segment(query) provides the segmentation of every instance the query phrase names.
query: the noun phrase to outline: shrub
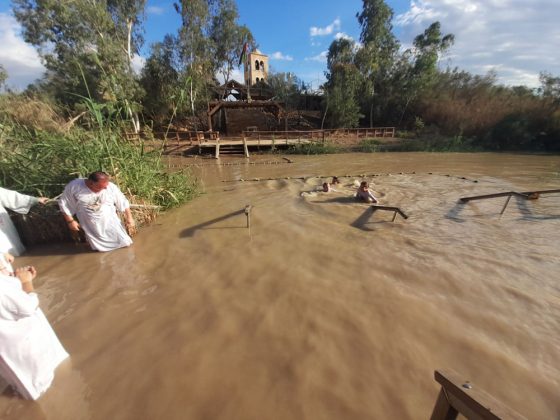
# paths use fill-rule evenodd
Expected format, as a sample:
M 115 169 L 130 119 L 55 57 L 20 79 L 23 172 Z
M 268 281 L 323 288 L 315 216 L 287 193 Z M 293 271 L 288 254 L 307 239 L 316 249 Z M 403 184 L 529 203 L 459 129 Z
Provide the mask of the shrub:
M 360 143 L 357 148 L 358 151 L 363 152 L 375 152 L 379 151 L 379 145 L 382 143 L 378 140 L 374 139 L 365 139 L 360 142 Z
M 536 137 L 535 132 L 532 130 L 530 122 L 527 116 L 517 114 L 513 114 L 507 116 L 497 124 L 494 127 L 491 132 L 492 145 L 493 143 L 497 149 L 506 150 L 529 149 L 533 144 Z
M 336 153 L 339 151 L 337 147 L 331 143 L 325 142 L 327 143 L 319 143 L 299 144 L 288 148 L 286 152 L 289 154 L 303 154 L 308 155 L 331 154 Z

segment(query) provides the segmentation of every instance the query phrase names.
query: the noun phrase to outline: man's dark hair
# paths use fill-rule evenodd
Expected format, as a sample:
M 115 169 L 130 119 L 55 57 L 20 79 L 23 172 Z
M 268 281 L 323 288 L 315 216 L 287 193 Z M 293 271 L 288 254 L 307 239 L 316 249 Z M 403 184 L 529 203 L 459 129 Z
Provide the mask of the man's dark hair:
M 110 176 L 106 173 L 102 171 L 94 171 L 96 172 L 92 172 L 88 177 L 88 181 L 89 180 L 95 183 L 105 180 L 109 180 Z

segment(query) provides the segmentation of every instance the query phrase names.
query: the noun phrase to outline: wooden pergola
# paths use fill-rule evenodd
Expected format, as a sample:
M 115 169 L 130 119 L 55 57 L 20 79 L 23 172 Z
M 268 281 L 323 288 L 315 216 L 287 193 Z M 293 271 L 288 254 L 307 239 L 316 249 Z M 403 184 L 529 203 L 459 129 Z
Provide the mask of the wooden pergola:
M 230 96 L 232 96 L 238 101 L 247 101 L 249 97 L 253 100 L 268 100 L 273 97 L 273 93 L 269 86 L 264 82 L 259 82 L 258 84 L 250 86 L 249 88 L 245 85 L 235 80 L 231 80 L 220 86 L 213 87 L 214 96 L 216 100 L 221 100 Z

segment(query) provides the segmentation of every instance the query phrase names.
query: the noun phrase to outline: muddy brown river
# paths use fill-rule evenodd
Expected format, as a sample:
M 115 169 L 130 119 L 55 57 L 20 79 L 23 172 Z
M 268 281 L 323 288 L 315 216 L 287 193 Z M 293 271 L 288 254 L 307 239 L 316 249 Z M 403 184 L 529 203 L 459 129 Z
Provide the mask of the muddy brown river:
M 80 246 L 58 244 L 31 248 L 15 265 L 35 265 L 40 273 L 35 283 L 44 311 L 71 357 L 58 368 L 51 388 L 36 402 L 25 401 L 6 391 L 0 398 L 1 419 L 199 419 L 250 420 L 429 419 L 440 387 L 433 379 L 434 369 L 451 369 L 529 419 L 560 419 L 560 194 L 546 195 L 537 200 L 512 199 L 500 217 L 506 197 L 460 204 L 458 198 L 497 192 L 560 189 L 560 156 L 477 154 L 382 153 L 317 156 L 289 156 L 293 164 L 276 155 L 224 159 L 176 158 L 169 161 L 171 169 L 187 165 L 202 181 L 204 195 L 159 217 L 155 224 L 141 230 L 132 247 L 108 253 L 93 253 Z M 367 179 L 383 205 L 399 207 L 410 217 L 406 220 L 389 212 L 373 210 L 351 198 L 360 180 Z M 334 174 L 343 182 L 330 194 L 315 191 Z M 243 209 L 249 203 L 252 207 L 250 229 Z

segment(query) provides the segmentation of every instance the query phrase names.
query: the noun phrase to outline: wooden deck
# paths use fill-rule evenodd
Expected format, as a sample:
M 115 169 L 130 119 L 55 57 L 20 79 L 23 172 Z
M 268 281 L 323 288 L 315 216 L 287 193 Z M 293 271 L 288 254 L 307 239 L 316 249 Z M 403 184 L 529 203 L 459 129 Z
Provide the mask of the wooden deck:
M 395 138 L 395 127 L 387 127 L 318 130 L 294 131 L 260 131 L 253 127 L 249 127 L 240 137 L 221 137 L 219 132 L 213 131 L 206 132 L 198 131 L 173 131 L 146 133 L 124 133 L 130 141 L 137 141 L 143 138 L 153 138 L 162 140 L 166 154 L 182 154 L 191 149 L 200 153 L 214 153 L 215 157 L 219 157 L 220 153 L 234 153 L 249 156 L 249 149 L 273 149 L 277 147 L 285 147 L 308 144 L 324 144 L 328 142 L 338 143 L 341 139 L 349 139 L 357 141 L 369 138 Z

